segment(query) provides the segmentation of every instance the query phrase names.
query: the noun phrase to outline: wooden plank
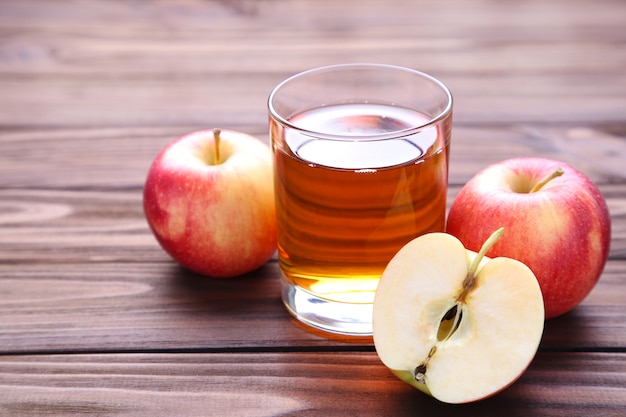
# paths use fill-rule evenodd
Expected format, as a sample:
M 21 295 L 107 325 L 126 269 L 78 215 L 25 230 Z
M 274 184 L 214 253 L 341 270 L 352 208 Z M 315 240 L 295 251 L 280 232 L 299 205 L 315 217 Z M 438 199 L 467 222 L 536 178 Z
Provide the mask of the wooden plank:
M 560 2 L 544 2 L 540 0 L 530 0 L 518 5 L 492 3 L 488 0 L 478 0 L 468 4 L 463 2 L 427 0 L 420 2 L 419 13 L 408 13 L 415 5 L 409 0 L 391 0 L 383 4 L 375 0 L 362 0 L 356 8 L 354 3 L 322 0 L 313 3 L 305 0 L 297 0 L 286 3 L 274 0 L 250 0 L 210 2 L 191 0 L 183 2 L 138 3 L 130 1 L 112 1 L 94 0 L 89 2 L 89 7 L 74 7 L 61 0 L 24 0 L 17 2 L 3 2 L 0 6 L 0 24 L 7 29 L 22 28 L 20 32 L 8 32 L 12 35 L 23 35 L 31 30 L 34 34 L 55 30 L 58 35 L 70 38 L 92 32 L 110 35 L 94 38 L 96 46 L 106 39 L 124 39 L 137 34 L 136 43 L 155 38 L 165 43 L 181 36 L 191 43 L 203 41 L 198 35 L 214 33 L 223 41 L 238 39 L 249 33 L 273 38 L 318 41 L 321 49 L 334 49 L 336 44 L 328 45 L 327 39 L 337 40 L 340 46 L 350 42 L 358 46 L 360 41 L 374 42 L 377 38 L 363 39 L 365 34 L 377 35 L 385 41 L 404 32 L 403 46 L 415 42 L 412 35 L 421 34 L 427 39 L 478 39 L 492 43 L 525 43 L 549 40 L 563 42 L 577 41 L 581 43 L 624 39 L 623 20 L 619 12 L 625 8 L 621 0 L 598 0 L 592 4 L 583 0 L 569 1 L 567 11 Z M 252 43 L 259 42 L 259 37 L 244 36 Z M 387 43 L 379 42 L 380 47 L 395 47 Z M 106 23 L 112 21 L 117 24 L 107 27 Z
M 194 416 L 201 415 L 238 416 L 336 416 L 359 415 L 412 416 L 418 415 L 447 416 L 457 413 L 467 416 L 501 415 L 522 416 L 532 415 L 573 417 L 595 415 L 606 417 L 621 417 L 626 406 L 626 358 L 624 353 L 609 354 L 541 353 L 517 382 L 505 391 L 484 401 L 462 406 L 447 405 L 430 398 L 396 379 L 380 362 L 374 353 L 283 353 L 230 354 L 160 354 L 0 356 L 0 414 L 27 416 L 50 415 L 148 416 L 161 415 Z
M 277 263 L 273 260 L 254 274 L 228 281 L 213 280 L 197 276 L 180 268 L 161 250 L 149 231 L 141 209 L 141 195 L 135 190 L 123 191 L 16 190 L 0 190 L 0 344 L 2 352 L 185 349 L 221 349 L 246 347 L 345 346 L 346 340 L 328 338 L 305 331 L 290 319 L 280 302 Z M 607 196 L 614 220 L 611 259 L 600 282 L 585 302 L 570 314 L 547 323 L 542 349 L 614 349 L 626 347 L 626 291 L 623 277 L 626 272 L 625 194 L 623 185 L 607 185 L 602 188 Z M 360 345 L 371 346 L 371 341 L 355 341 Z
M 267 124 L 248 125 L 212 123 L 162 127 L 46 129 L 36 127 L 25 129 L 6 129 L 0 132 L 0 187 L 5 188 L 125 189 L 142 187 L 150 165 L 161 148 L 181 135 L 197 130 L 218 127 L 244 131 L 257 137 L 265 143 L 270 143 Z M 561 160 L 577 168 L 600 184 L 624 183 L 626 174 L 622 167 L 626 154 L 626 133 L 612 125 L 590 126 L 582 124 L 555 127 L 542 125 L 474 126 L 455 124 L 452 135 L 450 170 L 450 185 L 462 185 L 480 170 L 491 164 L 508 158 L 530 156 L 539 156 Z
M 51 262 L 56 263 L 107 262 L 131 263 L 152 261 L 165 263 L 168 259 L 158 246 L 149 229 L 143 213 L 141 191 L 132 189 L 112 191 L 83 190 L 0 189 L 0 261 L 9 264 Z M 610 258 L 615 259 L 626 259 L 626 193 L 624 184 L 601 184 L 600 188 L 607 202 L 612 218 L 612 237 Z M 453 185 L 449 188 L 448 204 L 452 203 L 461 186 Z
M 462 3 L 420 2 L 420 13 L 388 13 L 415 7 L 414 3 L 406 0 L 389 3 L 361 2 L 356 8 L 349 2 L 211 2 L 189 1 L 182 5 L 95 1 L 87 7 L 72 7 L 61 1 L 3 2 L 0 6 L 0 29 L 4 39 L 0 51 L 0 125 L 25 127 L 110 126 L 151 126 L 167 124 L 206 125 L 260 124 L 266 120 L 265 104 L 269 91 L 286 76 L 309 68 L 342 62 L 369 61 L 402 65 L 430 72 L 449 84 L 456 98 L 456 120 L 463 123 L 622 123 L 626 102 L 626 78 L 622 72 L 626 61 L 622 15 L 626 12 L 625 3 L 614 0 L 568 2 L 566 14 L 558 3 L 531 1 L 515 7 L 509 4 L 504 7 L 485 0 L 466 5 Z
M 347 61 L 338 58 L 318 60 L 278 74 L 265 74 L 257 72 L 244 72 L 240 74 L 214 73 L 185 77 L 183 71 L 174 76 L 151 77 L 108 74 L 103 76 L 75 77 L 64 79 L 47 76 L 0 76 L 0 107 L 4 110 L 0 115 L 0 125 L 21 128 L 35 126 L 40 128 L 141 126 L 186 125 L 248 125 L 264 123 L 267 118 L 266 103 L 270 92 L 278 83 L 288 76 L 310 68 Z M 363 57 L 355 60 L 400 64 L 432 73 L 449 86 L 455 99 L 455 119 L 457 123 L 502 125 L 526 123 L 541 124 L 571 124 L 575 125 L 622 124 L 626 101 L 626 79 L 621 73 L 615 74 L 601 71 L 565 76 L 559 74 L 547 76 L 503 76 L 455 74 L 448 75 L 441 68 L 426 68 L 418 62 L 399 63 L 388 60 Z M 582 54 L 581 59 L 589 60 L 587 55 Z M 559 55 L 556 48 L 550 55 Z M 450 66 L 462 66 L 458 61 Z M 544 57 L 534 57 L 541 62 Z M 608 58 L 598 57 L 601 62 Z M 626 64 L 619 62 L 620 69 Z
M 230 280 L 207 279 L 185 271 L 171 262 L 112 261 L 59 262 L 0 264 L 0 353 L 99 351 L 135 351 L 203 349 L 222 351 L 226 349 L 253 348 L 282 348 L 337 346 L 371 346 L 371 340 L 335 338 L 306 331 L 288 315 L 280 300 L 279 274 L 276 262 L 272 261 L 254 274 Z M 548 321 L 541 346 L 545 350 L 593 350 L 626 348 L 626 290 L 623 278 L 626 268 L 625 261 L 611 261 L 596 288 L 582 304 L 567 315 Z
M 158 247 L 156 240 L 152 237 L 143 213 L 141 190 L 100 191 L 90 190 L 0 189 L 0 262 L 13 263 L 51 262 L 56 263 L 73 263 L 102 261 L 131 262 L 164 261 L 168 259 Z M 612 219 L 611 259 L 626 259 L 626 211 L 625 184 L 608 184 L 600 186 L 609 207 Z M 448 195 L 448 206 L 452 203 L 461 186 L 451 185 Z

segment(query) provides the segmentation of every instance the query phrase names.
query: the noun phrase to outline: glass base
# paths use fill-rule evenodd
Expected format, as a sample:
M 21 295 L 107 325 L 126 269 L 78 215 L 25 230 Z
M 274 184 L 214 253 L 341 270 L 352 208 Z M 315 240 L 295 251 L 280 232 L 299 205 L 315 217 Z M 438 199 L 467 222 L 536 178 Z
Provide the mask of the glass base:
M 293 284 L 282 280 L 282 300 L 291 314 L 300 321 L 317 329 L 336 334 L 354 336 L 372 336 L 372 321 L 373 303 L 351 303 L 339 302 L 321 298 Z

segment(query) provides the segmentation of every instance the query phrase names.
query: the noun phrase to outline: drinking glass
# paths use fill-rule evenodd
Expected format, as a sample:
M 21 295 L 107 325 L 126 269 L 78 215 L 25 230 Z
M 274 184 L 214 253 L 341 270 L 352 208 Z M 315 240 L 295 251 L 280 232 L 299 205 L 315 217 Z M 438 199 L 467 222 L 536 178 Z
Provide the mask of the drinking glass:
M 292 76 L 275 87 L 268 100 L 271 145 L 274 158 L 274 177 L 278 231 L 278 254 L 281 273 L 282 299 L 288 310 L 299 320 L 318 329 L 339 334 L 367 336 L 372 334 L 372 305 L 378 281 L 388 262 L 403 245 L 419 235 L 444 230 L 452 113 L 452 96 L 446 86 L 430 75 L 403 67 L 375 64 L 345 64 L 314 69 Z

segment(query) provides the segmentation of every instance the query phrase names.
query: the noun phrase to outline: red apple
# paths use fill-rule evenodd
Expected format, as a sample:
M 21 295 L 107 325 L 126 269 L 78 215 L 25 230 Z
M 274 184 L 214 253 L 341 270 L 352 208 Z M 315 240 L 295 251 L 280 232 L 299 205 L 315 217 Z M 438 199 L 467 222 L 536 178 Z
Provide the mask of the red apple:
M 455 236 L 470 250 L 477 251 L 493 230 L 503 226 L 508 232 L 487 254 L 491 258 L 502 256 L 516 259 L 527 265 L 535 274 L 539 282 L 544 299 L 546 319 L 562 315 L 577 306 L 591 291 L 599 279 L 608 257 L 611 235 L 610 215 L 605 201 L 597 186 L 581 172 L 562 162 L 539 158 L 517 158 L 500 162 L 486 168 L 469 181 L 461 190 L 451 205 L 447 222 L 447 232 Z
M 146 218 L 155 237 L 166 252 L 183 266 L 204 275 L 223 278 L 237 276 L 251 271 L 261 266 L 272 256 L 276 249 L 276 227 L 273 185 L 272 156 L 269 147 L 250 135 L 233 131 L 200 131 L 183 136 L 167 146 L 160 152 L 150 168 L 144 188 L 143 203 Z

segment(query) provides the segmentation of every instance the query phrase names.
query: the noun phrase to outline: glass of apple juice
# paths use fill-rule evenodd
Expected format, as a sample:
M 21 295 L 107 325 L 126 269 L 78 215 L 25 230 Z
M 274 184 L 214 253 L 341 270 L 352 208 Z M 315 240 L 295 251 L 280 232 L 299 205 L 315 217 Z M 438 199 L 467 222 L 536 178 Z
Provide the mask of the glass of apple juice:
M 271 144 L 274 157 L 274 176 L 278 230 L 278 252 L 282 284 L 282 299 L 288 310 L 299 320 L 315 328 L 344 335 L 367 336 L 372 334 L 372 305 L 378 281 L 386 265 L 402 246 L 419 235 L 444 230 L 452 113 L 452 96 L 447 87 L 435 78 L 419 71 L 396 66 L 373 64 L 343 64 L 309 70 L 292 76 L 275 87 L 268 99 Z

